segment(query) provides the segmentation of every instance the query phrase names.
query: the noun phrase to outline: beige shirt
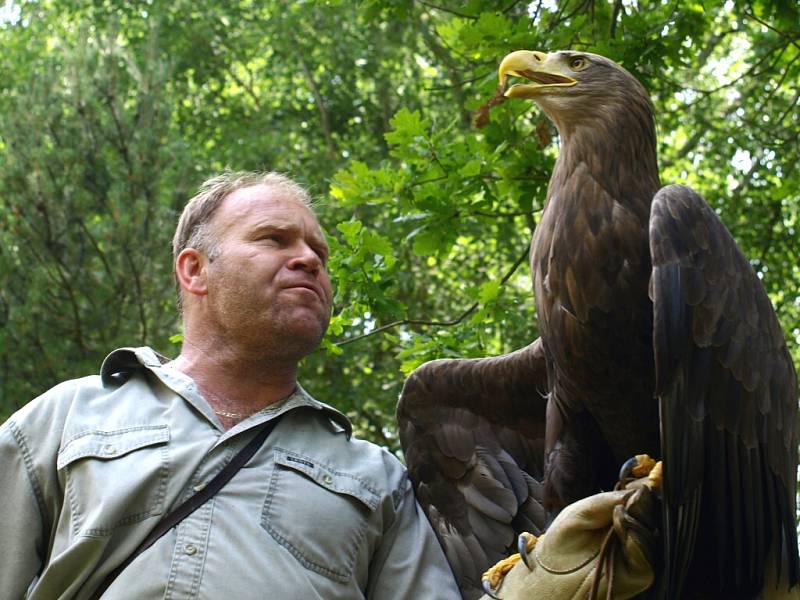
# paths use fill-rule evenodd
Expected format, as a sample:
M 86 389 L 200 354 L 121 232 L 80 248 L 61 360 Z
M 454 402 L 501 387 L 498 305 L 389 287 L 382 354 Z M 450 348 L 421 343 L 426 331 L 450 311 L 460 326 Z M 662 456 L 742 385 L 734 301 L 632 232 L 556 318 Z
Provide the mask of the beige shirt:
M 101 375 L 65 382 L 25 406 L 0 427 L 0 530 L 4 539 L 0 571 L 0 598 L 42 600 L 87 598 L 110 570 L 127 557 L 162 517 L 206 483 L 252 438 L 261 423 L 283 415 L 264 445 L 221 491 L 137 558 L 105 592 L 103 599 L 305 599 L 460 599 L 456 585 L 432 530 L 414 499 L 404 468 L 394 456 L 370 443 L 353 438 L 346 416 L 312 398 L 299 387 L 292 396 L 225 430 L 190 378 L 173 368 L 149 348 L 115 350 L 103 363 Z

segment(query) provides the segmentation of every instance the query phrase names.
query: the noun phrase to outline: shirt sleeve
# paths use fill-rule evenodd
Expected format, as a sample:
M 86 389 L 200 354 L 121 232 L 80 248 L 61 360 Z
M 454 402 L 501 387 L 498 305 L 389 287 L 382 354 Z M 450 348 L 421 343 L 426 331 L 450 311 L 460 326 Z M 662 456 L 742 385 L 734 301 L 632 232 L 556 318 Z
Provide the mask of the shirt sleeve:
M 410 482 L 406 477 L 401 492 L 402 496 L 397 508 L 397 517 L 384 536 L 371 564 L 367 596 L 368 600 L 418 600 L 422 598 L 433 600 L 461 600 L 461 596 L 449 565 L 430 525 L 414 497 Z
M 0 519 L 0 531 L 3 535 L 5 550 L 3 558 L 0 562 L 0 598 L 14 600 L 23 598 L 42 566 L 42 553 L 43 531 L 40 488 L 35 478 L 32 467 L 32 457 L 25 437 L 11 420 L 0 427 Z

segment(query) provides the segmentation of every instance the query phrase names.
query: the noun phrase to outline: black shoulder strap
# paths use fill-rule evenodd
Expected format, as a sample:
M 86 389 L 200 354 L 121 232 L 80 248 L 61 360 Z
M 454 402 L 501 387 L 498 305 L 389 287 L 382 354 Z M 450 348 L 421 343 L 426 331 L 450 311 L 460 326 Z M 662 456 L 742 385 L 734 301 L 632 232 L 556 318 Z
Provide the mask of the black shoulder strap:
M 243 448 L 234 457 L 204 488 L 189 498 L 161 520 L 155 528 L 126 560 L 108 574 L 101 584 L 95 591 L 90 600 L 98 600 L 121 572 L 140 554 L 150 547 L 169 530 L 200 507 L 221 489 L 250 459 L 262 445 L 280 419 L 280 415 L 267 422 L 258 434 Z

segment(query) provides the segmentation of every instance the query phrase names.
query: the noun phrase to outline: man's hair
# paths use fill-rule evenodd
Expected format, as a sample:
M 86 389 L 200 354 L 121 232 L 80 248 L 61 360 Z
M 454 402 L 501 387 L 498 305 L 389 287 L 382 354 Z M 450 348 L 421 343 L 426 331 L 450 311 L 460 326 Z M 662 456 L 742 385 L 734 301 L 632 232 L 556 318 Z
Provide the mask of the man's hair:
M 199 191 L 186 205 L 179 219 L 173 239 L 173 265 L 175 265 L 179 254 L 185 249 L 191 247 L 203 252 L 213 261 L 219 254 L 219 246 L 211 231 L 210 224 L 219 207 L 227 196 L 240 189 L 260 185 L 277 188 L 296 198 L 300 202 L 311 210 L 312 206 L 311 197 L 305 188 L 285 175 L 274 172 L 264 172 L 226 171 L 205 181 L 200 187 Z M 182 295 L 176 275 L 176 284 L 178 288 L 178 306 L 182 309 Z

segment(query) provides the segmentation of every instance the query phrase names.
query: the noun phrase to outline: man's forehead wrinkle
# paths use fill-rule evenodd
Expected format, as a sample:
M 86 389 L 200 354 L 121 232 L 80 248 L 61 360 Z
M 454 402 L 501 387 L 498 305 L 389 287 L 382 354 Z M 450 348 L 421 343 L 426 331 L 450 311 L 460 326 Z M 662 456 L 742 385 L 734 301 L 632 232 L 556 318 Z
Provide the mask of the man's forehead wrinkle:
M 286 232 L 295 232 L 300 231 L 301 227 L 297 223 L 293 222 L 273 219 L 254 224 L 253 230 L 258 232 L 268 230 Z

